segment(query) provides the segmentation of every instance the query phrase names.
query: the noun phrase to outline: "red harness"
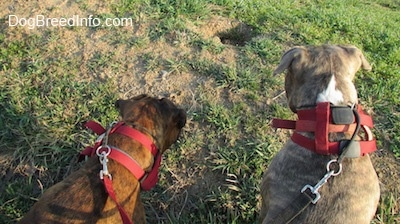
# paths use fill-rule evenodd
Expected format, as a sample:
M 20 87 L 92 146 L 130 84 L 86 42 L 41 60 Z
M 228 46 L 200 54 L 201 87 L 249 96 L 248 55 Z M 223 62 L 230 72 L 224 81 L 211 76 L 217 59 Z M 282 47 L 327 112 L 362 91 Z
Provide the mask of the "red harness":
M 329 102 L 321 102 L 323 103 L 318 103 L 316 107 L 312 109 L 297 110 L 298 120 L 272 119 L 272 127 L 277 128 L 294 129 L 294 132 L 290 139 L 295 143 L 316 153 L 324 155 L 340 155 L 343 148 L 343 142 L 330 142 L 328 138 L 328 134 L 334 132 L 348 132 L 353 133 L 356 129 L 357 124 L 354 119 L 354 116 L 350 107 L 339 107 L 331 106 Z M 365 133 L 365 140 L 361 141 L 353 141 L 350 152 L 346 153 L 346 157 L 356 157 L 363 156 L 376 150 L 376 142 L 372 135 L 371 129 L 373 128 L 373 122 L 371 117 L 363 112 L 361 105 L 357 105 L 357 109 L 360 119 L 360 124 Z M 299 134 L 299 132 L 313 132 L 315 137 L 311 138 Z M 346 114 L 344 119 L 342 114 Z
M 142 190 L 147 191 L 154 187 L 158 180 L 158 172 L 161 161 L 161 157 L 156 146 L 147 136 L 135 129 L 127 125 L 123 122 L 119 122 L 114 125 L 108 131 L 98 123 L 93 121 L 89 121 L 84 125 L 100 136 L 93 147 L 86 147 L 85 150 L 80 153 L 80 159 L 86 156 L 93 156 L 97 154 L 100 158 L 100 160 L 103 165 L 103 170 L 100 171 L 100 178 L 103 180 L 106 191 L 116 204 L 124 224 L 131 224 L 132 222 L 123 208 L 117 201 L 112 185 L 111 174 L 108 173 L 107 166 L 107 158 L 110 158 L 118 162 L 126 168 L 140 181 Z M 150 172 L 146 173 L 140 166 L 135 159 L 116 147 L 107 145 L 107 143 L 102 141 L 112 133 L 116 133 L 124 135 L 139 142 L 152 153 L 155 158 L 154 164 Z

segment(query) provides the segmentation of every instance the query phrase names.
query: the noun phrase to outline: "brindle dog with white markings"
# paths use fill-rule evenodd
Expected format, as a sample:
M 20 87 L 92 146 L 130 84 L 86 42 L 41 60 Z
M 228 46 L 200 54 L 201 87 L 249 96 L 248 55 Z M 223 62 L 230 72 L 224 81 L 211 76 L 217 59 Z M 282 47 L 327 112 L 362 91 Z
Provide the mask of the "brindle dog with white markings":
M 336 106 L 345 106 L 358 104 L 357 92 L 353 82 L 356 72 L 361 68 L 365 70 L 372 70 L 370 65 L 360 50 L 353 46 L 323 45 L 321 46 L 301 46 L 290 49 L 283 55 L 281 61 L 274 74 L 279 74 L 287 70 L 285 77 L 285 88 L 289 106 L 292 111 L 296 113 L 300 109 L 314 107 L 320 102 L 328 102 Z M 343 169 L 340 175 L 334 177 L 318 190 L 322 197 L 317 203 L 309 206 L 290 223 L 315 224 L 319 223 L 328 224 L 369 224 L 375 214 L 380 197 L 379 180 L 368 155 L 355 158 L 345 158 L 342 163 Z M 289 139 L 283 149 L 278 152 L 263 177 L 261 188 L 262 202 L 260 221 L 265 224 L 270 223 L 300 194 L 300 190 L 307 184 L 314 184 L 326 174 L 326 165 L 329 161 L 338 157 L 337 155 L 321 155 L 300 146 Z M 330 135 L 328 140 L 333 141 L 349 139 L 349 135 Z M 312 136 L 312 133 L 302 133 L 303 135 Z

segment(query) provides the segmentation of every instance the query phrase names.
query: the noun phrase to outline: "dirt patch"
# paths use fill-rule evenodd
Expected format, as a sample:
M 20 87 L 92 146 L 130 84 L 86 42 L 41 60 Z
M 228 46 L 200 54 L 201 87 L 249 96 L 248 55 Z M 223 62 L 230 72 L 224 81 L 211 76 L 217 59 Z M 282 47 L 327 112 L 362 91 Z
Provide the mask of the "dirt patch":
M 381 149 L 374 153 L 371 157 L 372 161 L 381 183 L 381 193 L 386 194 L 389 192 L 395 192 L 400 193 L 399 189 L 400 183 L 400 167 L 399 160 L 394 157 L 393 153 L 386 151 L 388 150 Z
M 225 44 L 236 46 L 243 46 L 255 36 L 256 34 L 252 27 L 240 21 L 224 17 L 218 16 L 213 16 L 212 18 L 199 24 L 188 23 L 187 26 L 189 29 L 199 34 L 203 38 L 208 39 Z

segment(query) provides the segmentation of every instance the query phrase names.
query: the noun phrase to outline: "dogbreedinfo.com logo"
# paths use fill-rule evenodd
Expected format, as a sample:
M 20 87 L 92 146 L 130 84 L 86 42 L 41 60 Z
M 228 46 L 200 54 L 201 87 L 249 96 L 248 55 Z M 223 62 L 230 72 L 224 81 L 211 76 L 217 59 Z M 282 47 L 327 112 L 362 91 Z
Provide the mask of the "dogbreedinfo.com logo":
M 8 15 L 8 23 L 9 27 L 14 27 L 19 26 L 26 27 L 29 29 L 34 29 L 40 27 L 100 27 L 123 26 L 133 26 L 133 18 L 100 18 L 90 15 L 86 17 L 82 17 L 78 15 L 74 15 L 71 17 L 65 17 L 53 18 L 47 17 L 43 15 L 37 15 L 33 17 L 28 18 L 20 17 L 16 15 Z

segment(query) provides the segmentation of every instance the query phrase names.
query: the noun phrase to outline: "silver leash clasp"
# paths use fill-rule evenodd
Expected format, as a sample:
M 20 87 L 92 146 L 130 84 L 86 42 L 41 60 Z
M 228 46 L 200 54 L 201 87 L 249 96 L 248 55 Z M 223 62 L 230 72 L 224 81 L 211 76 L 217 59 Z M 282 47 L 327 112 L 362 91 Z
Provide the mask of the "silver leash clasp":
M 114 122 L 111 123 L 105 133 L 104 133 L 99 137 L 98 141 L 103 141 L 103 144 L 96 149 L 96 153 L 99 158 L 99 160 L 102 165 L 102 170 L 100 170 L 100 179 L 104 180 L 104 176 L 108 176 L 108 177 L 111 181 L 112 177 L 110 173 L 109 173 L 107 164 L 108 162 L 108 156 L 109 156 L 111 152 L 111 148 L 108 144 L 108 138 L 110 133 L 113 126 L 119 122 L 114 121 Z
M 96 149 L 96 153 L 99 158 L 99 160 L 102 165 L 102 170 L 100 170 L 100 179 L 104 179 L 104 176 L 108 176 L 108 177 L 111 181 L 112 177 L 110 173 L 109 173 L 107 164 L 108 162 L 108 157 L 111 152 L 111 150 L 110 146 L 107 145 L 103 146 L 104 145 L 100 146 Z M 104 149 L 106 150 L 101 150 Z
M 303 187 L 301 191 L 301 193 L 303 193 L 308 189 L 309 189 L 311 193 L 315 195 L 314 199 L 311 202 L 314 204 L 318 203 L 317 202 L 321 197 L 320 193 L 318 191 L 328 180 L 330 178 L 333 176 L 336 176 L 340 174 L 342 170 L 342 164 L 337 162 L 338 161 L 334 159 L 330 161 L 329 161 L 326 166 L 327 172 L 319 181 L 315 186 L 312 186 L 308 184 Z M 338 166 L 335 172 L 335 169 L 331 169 L 331 165 L 336 162 Z

